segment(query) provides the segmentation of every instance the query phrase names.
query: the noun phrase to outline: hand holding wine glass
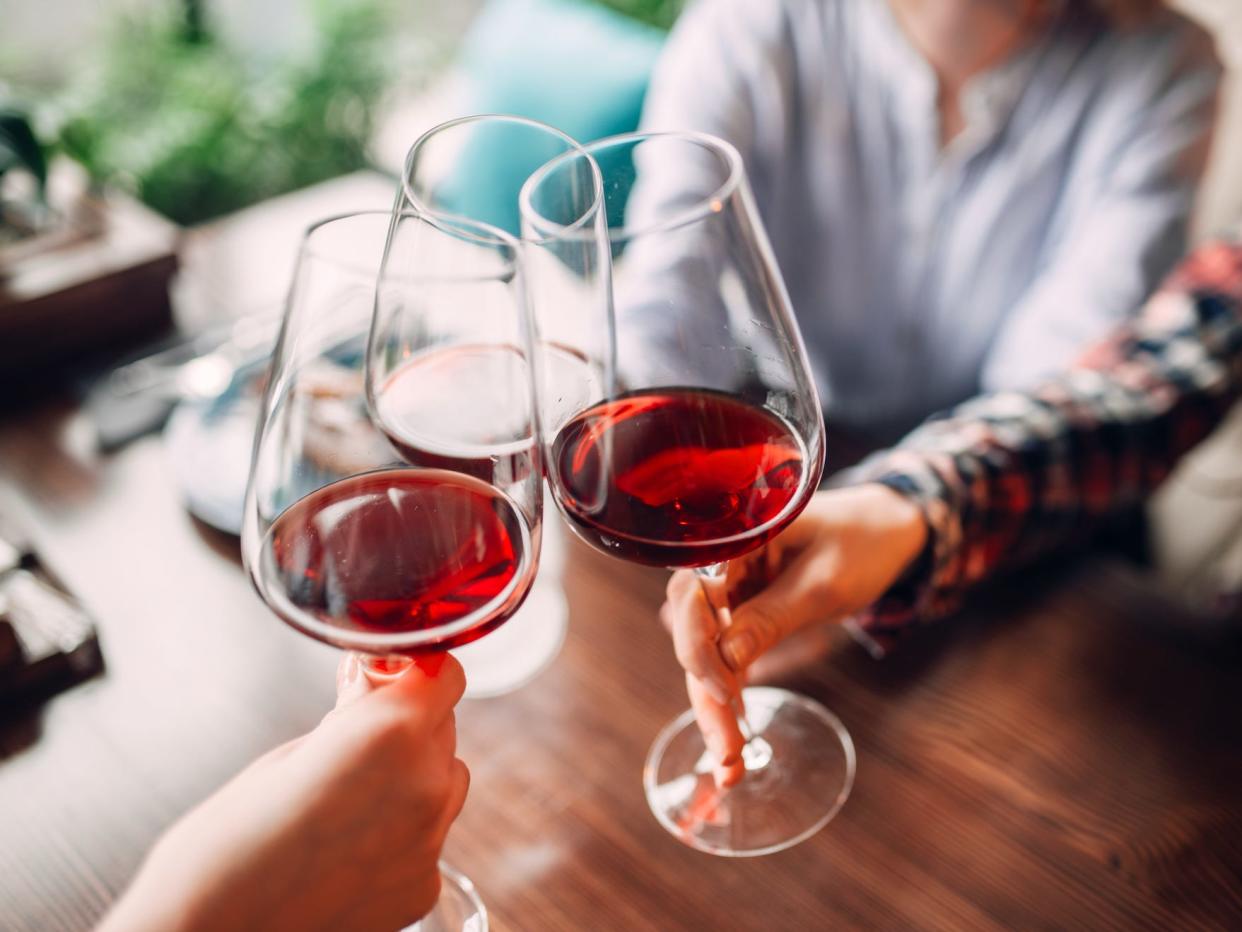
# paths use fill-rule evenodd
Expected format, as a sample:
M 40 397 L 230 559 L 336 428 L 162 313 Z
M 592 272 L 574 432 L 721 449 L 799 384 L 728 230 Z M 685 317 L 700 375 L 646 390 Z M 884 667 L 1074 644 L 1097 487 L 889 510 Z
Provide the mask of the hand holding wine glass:
M 885 485 L 863 485 L 818 492 L 804 512 L 785 530 L 762 547 L 730 562 L 722 578 L 712 583 L 714 607 L 694 574 L 683 570 L 671 576 L 660 615 L 672 634 L 678 659 L 688 675 L 687 684 L 699 729 L 718 760 L 717 779 L 724 786 L 736 784 L 744 775 L 741 754 L 745 743 L 731 702 L 738 680 L 747 680 L 750 667 L 768 651 L 809 626 L 838 621 L 870 605 L 888 590 L 923 549 L 928 529 L 918 506 Z M 721 631 L 721 615 L 728 622 Z
M 463 220 L 446 225 L 404 209 L 400 199 L 393 214 L 370 212 L 337 217 L 313 226 L 304 240 L 257 432 L 242 539 L 245 565 L 261 597 L 288 625 L 323 642 L 366 654 L 369 667 L 392 673 L 482 637 L 510 618 L 528 594 L 538 565 L 543 471 L 528 319 L 517 242 L 500 231 Z M 423 929 L 486 928 L 486 912 L 469 882 L 445 867 L 441 901 Z M 493 380 L 481 385 L 461 381 L 454 362 L 466 353 L 488 359 Z M 404 812 L 389 814 L 405 833 Z
M 356 656 L 345 656 L 337 706 L 316 729 L 265 754 L 178 821 L 154 846 L 135 880 L 100 927 L 107 932 L 153 928 L 301 930 L 330 923 L 338 928 L 391 932 L 421 918 L 435 906 L 440 888 L 438 859 L 447 831 L 462 807 L 470 778 L 464 764 L 455 757 L 454 707 L 464 691 L 464 677 L 458 663 L 447 654 L 432 676 L 416 667 L 378 689 L 370 687 Z M 366 877 L 367 894 L 359 896 L 356 878 Z

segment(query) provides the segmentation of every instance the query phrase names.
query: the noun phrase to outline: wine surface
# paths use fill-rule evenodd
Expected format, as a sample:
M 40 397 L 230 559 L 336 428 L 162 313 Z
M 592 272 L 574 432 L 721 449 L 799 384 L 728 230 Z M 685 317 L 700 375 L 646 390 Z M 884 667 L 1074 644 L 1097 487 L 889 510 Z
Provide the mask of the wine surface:
M 806 450 L 791 425 L 774 412 L 725 393 L 700 389 L 664 388 L 631 393 L 597 405 L 575 416 L 556 436 L 549 459 L 550 477 L 563 510 L 580 534 L 599 549 L 636 562 L 667 566 L 702 566 L 730 559 L 752 550 L 784 527 L 804 506 L 814 488 L 806 467 Z
M 502 344 L 467 344 L 432 349 L 414 356 L 392 372 L 377 391 L 375 402 L 376 421 L 402 457 L 412 465 L 460 471 L 502 488 L 527 477 L 532 466 L 533 448 L 529 405 L 530 391 L 526 361 L 515 347 Z
M 535 572 L 530 560 L 530 535 L 523 518 L 509 498 L 483 482 L 457 472 L 432 469 L 396 469 L 368 473 L 339 480 L 304 497 L 280 514 L 267 533 L 261 555 L 261 583 L 270 604 L 292 625 L 322 639 L 333 640 L 332 631 L 317 630 L 322 625 L 346 633 L 393 634 L 444 630 L 469 618 L 475 621 L 417 649 L 448 649 L 473 640 L 502 623 L 520 606 Z
M 530 413 L 530 379 L 526 359 L 518 348 L 505 344 L 459 344 L 429 349 L 406 360 L 386 378 L 375 395 L 375 420 L 398 452 L 410 465 L 459 470 L 503 489 L 528 477 L 535 460 Z M 582 408 L 598 390 L 599 376 L 580 353 L 558 344 L 546 343 L 541 346 L 541 391 L 545 426 L 563 419 L 558 412 Z

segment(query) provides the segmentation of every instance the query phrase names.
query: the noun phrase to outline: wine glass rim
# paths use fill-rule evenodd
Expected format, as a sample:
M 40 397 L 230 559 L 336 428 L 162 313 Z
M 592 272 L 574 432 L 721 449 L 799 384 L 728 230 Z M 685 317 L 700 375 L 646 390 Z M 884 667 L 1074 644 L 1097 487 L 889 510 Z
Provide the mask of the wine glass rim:
M 510 264 L 516 269 L 520 254 L 520 242 L 516 237 L 487 223 L 462 216 L 376 209 L 366 209 L 339 213 L 318 220 L 309 225 L 303 233 L 300 259 L 311 258 L 364 277 L 379 278 L 384 272 L 384 257 L 393 225 L 404 218 L 426 223 L 446 235 L 492 247 L 502 247 L 507 251 Z M 314 234 L 328 226 L 342 221 L 359 219 L 364 217 L 375 217 L 385 220 L 385 242 L 381 245 L 380 262 L 376 268 L 364 268 L 316 247 L 313 240 Z M 419 281 L 434 279 L 434 276 L 417 275 Z M 443 276 L 447 279 L 458 280 L 461 276 Z
M 465 216 L 431 207 L 412 190 L 411 181 L 416 154 L 435 136 L 463 125 L 475 123 L 507 123 L 529 127 L 557 138 L 568 146 L 567 151 L 549 161 L 554 162 L 566 156 L 587 155 L 584 145 L 559 129 L 541 121 L 513 114 L 493 113 L 482 113 L 459 117 L 439 123 L 423 132 L 410 147 L 405 157 L 401 180 L 401 195 L 418 215 L 454 221 L 463 221 L 491 229 L 501 234 L 505 239 L 542 245 L 550 241 L 551 237 L 541 238 L 514 237 L 497 228 Z M 594 160 L 588 156 L 592 176 L 594 195 L 591 206 L 570 224 L 564 226 L 568 230 L 578 230 L 592 222 L 602 209 L 604 204 L 602 174 Z M 529 177 L 519 192 L 519 211 L 522 193 L 529 182 Z M 543 170 L 546 164 L 533 171 L 532 176 Z
M 370 209 L 343 211 L 319 219 L 309 224 L 303 231 L 299 253 L 299 259 L 311 258 L 347 271 L 365 276 L 375 276 L 378 272 L 378 266 L 374 269 L 363 268 L 346 259 L 331 254 L 316 246 L 315 235 L 325 228 L 346 221 L 351 221 L 369 217 L 391 220 L 391 211 L 374 208 Z
M 636 146 L 644 142 L 657 140 L 695 143 L 721 157 L 727 166 L 725 178 L 712 192 L 688 207 L 647 225 L 632 229 L 626 226 L 606 228 L 609 242 L 622 242 L 683 227 L 721 211 L 725 202 L 735 194 L 744 177 L 744 165 L 739 150 L 725 139 L 708 133 L 693 131 L 639 131 L 606 137 L 583 145 L 583 153 L 567 152 L 554 157 L 534 172 L 525 182 L 519 194 L 519 207 L 523 216 L 549 232 L 540 239 L 531 241 L 539 244 L 561 240 L 589 239 L 580 235 L 580 221 L 566 225 L 550 220 L 535 208 L 532 201 L 533 191 L 552 173 L 574 158 L 583 155 L 593 163 L 593 169 L 599 176 L 602 197 L 602 175 L 594 154 L 600 151 L 625 146 Z
M 524 582 L 529 586 L 537 571 L 537 566 L 514 573 L 502 590 L 486 604 L 452 622 L 427 629 L 386 633 L 355 630 L 320 620 L 296 605 L 277 588 L 269 589 L 260 570 L 261 559 L 256 551 L 249 559 L 243 560 L 253 585 L 262 600 L 289 625 L 321 641 L 347 649 L 371 653 L 392 653 L 435 645 L 487 622 L 499 609 L 510 601 Z M 532 534 L 525 520 L 517 520 L 523 552 L 536 561 Z M 350 479 L 365 475 L 418 468 L 406 466 L 386 466 L 350 475 Z M 521 507 L 504 491 L 489 485 L 489 490 L 506 498 L 517 514 L 523 514 Z M 267 532 L 263 532 L 255 543 L 260 549 Z M 463 476 L 468 480 L 486 484 L 472 477 Z

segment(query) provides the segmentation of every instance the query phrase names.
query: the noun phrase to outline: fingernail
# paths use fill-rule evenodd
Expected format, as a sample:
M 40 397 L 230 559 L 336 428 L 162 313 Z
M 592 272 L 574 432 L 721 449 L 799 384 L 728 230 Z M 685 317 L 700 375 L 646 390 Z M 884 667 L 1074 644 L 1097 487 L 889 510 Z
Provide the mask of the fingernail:
M 704 688 L 713 699 L 718 703 L 722 705 L 728 705 L 730 701 L 729 692 L 723 683 L 713 678 L 708 677 L 700 680 Z
M 739 782 L 732 766 L 725 765 L 717 767 L 713 769 L 713 780 L 718 790 L 724 790 L 729 788 Z
M 435 653 L 423 655 L 414 658 L 413 663 L 427 678 L 433 678 L 437 676 L 444 664 L 446 654 L 439 652 Z
M 339 692 L 356 683 L 361 673 L 361 668 L 357 656 L 351 652 L 346 654 L 342 664 L 338 667 L 337 680 L 337 688 Z
M 721 650 L 727 660 L 734 669 L 740 670 L 749 664 L 757 648 L 757 644 L 753 632 L 746 630 L 739 631 L 729 631 L 724 634 L 721 644 Z

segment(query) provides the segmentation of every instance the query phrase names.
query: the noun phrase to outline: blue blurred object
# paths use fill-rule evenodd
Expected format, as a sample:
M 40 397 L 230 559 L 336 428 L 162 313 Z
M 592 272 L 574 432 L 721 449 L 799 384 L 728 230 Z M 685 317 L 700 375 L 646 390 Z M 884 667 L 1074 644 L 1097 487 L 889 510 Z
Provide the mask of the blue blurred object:
M 185 402 L 176 407 L 165 428 L 164 442 L 172 474 L 189 511 L 210 526 L 230 534 L 240 534 L 255 422 L 258 416 L 259 400 L 256 392 L 231 390 L 218 400 L 210 402 Z
M 583 0 L 492 0 L 478 17 L 464 43 L 460 64 L 472 83 L 471 108 L 480 113 L 509 113 L 545 122 L 583 143 L 637 128 L 649 78 L 665 37 L 664 32 Z M 516 194 L 529 173 L 548 159 L 544 153 L 529 150 L 532 138 L 501 125 L 473 142 L 460 156 L 457 170 L 462 178 L 459 213 L 497 226 L 517 235 L 519 226 Z
M 236 371 L 227 387 L 216 397 L 184 400 L 174 410 L 164 430 L 164 442 L 173 477 L 180 489 L 188 510 L 196 517 L 219 530 L 236 535 L 241 532 L 255 430 L 270 363 L 269 354 L 256 354 Z M 326 468 L 316 470 L 306 467 L 287 491 L 289 498 L 275 501 L 278 512 L 341 475 Z M 343 342 L 324 355 L 347 372 L 360 372 L 366 334 Z M 389 449 L 369 420 L 365 406 L 360 400 L 352 414 L 352 422 L 361 426 L 365 437 L 377 439 L 385 449 Z M 314 403 L 333 403 L 330 395 L 316 397 Z M 340 419 L 343 410 L 337 408 L 331 416 Z
M 164 429 L 164 444 L 172 474 L 189 512 L 214 528 L 235 535 L 240 534 L 254 436 L 269 360 L 264 355 L 240 367 L 228 387 L 216 398 L 181 401 L 174 409 Z

